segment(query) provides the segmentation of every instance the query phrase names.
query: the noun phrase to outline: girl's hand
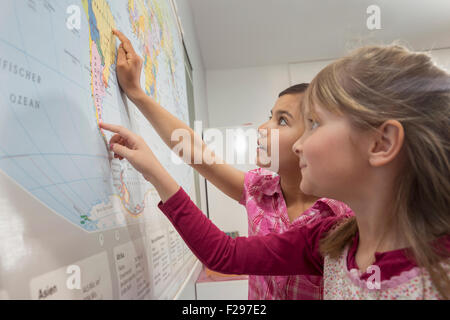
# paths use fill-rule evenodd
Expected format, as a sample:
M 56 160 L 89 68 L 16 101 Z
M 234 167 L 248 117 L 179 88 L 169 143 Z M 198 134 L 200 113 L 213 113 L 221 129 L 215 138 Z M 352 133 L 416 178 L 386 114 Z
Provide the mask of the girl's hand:
M 110 141 L 110 150 L 114 153 L 114 157 L 121 160 L 125 158 L 129 161 L 136 170 L 143 174 L 146 179 L 150 181 L 153 176 L 157 175 L 155 170 L 159 169 L 160 165 L 158 160 L 142 138 L 129 130 L 121 126 L 109 124 L 101 122 L 100 127 L 115 134 Z
M 126 128 L 121 126 L 103 123 L 100 123 L 100 128 L 115 133 L 110 142 L 110 150 L 115 153 L 115 158 L 123 159 L 127 159 L 135 169 L 141 173 L 145 179 L 155 186 L 162 200 L 165 201 L 178 191 L 179 186 L 167 172 L 144 141 L 143 138 L 135 134 Z
M 117 64 L 117 78 L 122 89 L 131 100 L 137 98 L 140 94 L 144 93 L 141 87 L 140 80 L 143 62 L 142 58 L 136 53 L 129 39 L 124 34 L 117 30 L 113 30 L 113 34 L 117 36 L 121 42 L 121 43 L 118 49 Z

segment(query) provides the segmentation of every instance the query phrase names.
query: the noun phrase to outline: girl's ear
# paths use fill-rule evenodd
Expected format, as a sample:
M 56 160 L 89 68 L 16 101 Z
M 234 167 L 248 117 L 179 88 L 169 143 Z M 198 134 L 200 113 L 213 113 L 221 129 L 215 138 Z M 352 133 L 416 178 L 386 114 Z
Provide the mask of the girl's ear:
M 385 165 L 393 161 L 397 157 L 401 150 L 404 142 L 404 129 L 402 125 L 399 121 L 395 120 L 387 120 L 380 126 L 375 134 L 374 134 L 369 151 L 369 161 L 372 166 L 377 167 Z

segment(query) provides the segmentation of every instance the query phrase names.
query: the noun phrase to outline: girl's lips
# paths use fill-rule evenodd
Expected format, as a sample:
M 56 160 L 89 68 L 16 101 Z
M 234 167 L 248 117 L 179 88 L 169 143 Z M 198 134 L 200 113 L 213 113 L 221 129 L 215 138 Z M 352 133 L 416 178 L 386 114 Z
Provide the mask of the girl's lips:
M 259 140 L 257 142 L 258 146 L 257 144 L 257 149 L 267 150 L 266 149 L 266 145 L 264 144 Z

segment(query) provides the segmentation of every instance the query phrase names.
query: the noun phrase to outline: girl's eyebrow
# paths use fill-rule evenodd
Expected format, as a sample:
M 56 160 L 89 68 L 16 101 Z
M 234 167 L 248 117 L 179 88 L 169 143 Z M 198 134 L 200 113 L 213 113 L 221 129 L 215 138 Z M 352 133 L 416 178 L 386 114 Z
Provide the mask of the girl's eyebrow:
M 277 110 L 276 113 L 278 116 L 282 115 L 286 115 L 291 118 L 294 118 L 288 111 L 284 110 Z M 273 115 L 273 113 L 271 110 L 271 114 Z
M 317 118 L 321 118 L 321 116 L 322 112 L 317 110 L 317 108 L 314 108 L 314 109 L 312 112 L 310 108 L 305 108 L 303 109 L 302 110 L 303 116 L 305 117 L 307 116 Z

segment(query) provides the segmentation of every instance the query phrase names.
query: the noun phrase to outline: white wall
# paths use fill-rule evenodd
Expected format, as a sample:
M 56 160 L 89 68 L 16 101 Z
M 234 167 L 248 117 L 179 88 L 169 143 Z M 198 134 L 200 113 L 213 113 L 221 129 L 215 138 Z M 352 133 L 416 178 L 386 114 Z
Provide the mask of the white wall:
M 318 72 L 334 60 L 321 60 L 323 61 L 318 61 L 298 63 L 293 63 L 289 64 L 289 70 L 290 84 L 292 85 L 302 83 L 308 83 L 312 81 L 312 80 Z
M 238 231 L 240 236 L 248 236 L 248 218 L 246 208 L 233 199 L 225 195 L 217 188 L 213 184 L 208 182 L 207 186 L 209 210 L 209 217 L 216 225 L 220 229 L 225 232 L 231 232 Z M 241 161 L 235 161 L 236 163 L 231 165 L 242 172 L 247 172 L 258 167 L 255 164 L 255 159 L 251 159 L 251 153 L 247 147 L 246 150 L 237 150 L 236 147 L 235 140 L 228 138 L 227 130 L 236 130 L 236 127 L 223 127 L 218 129 L 226 140 L 224 142 L 224 146 L 222 158 L 225 159 L 232 156 L 230 154 L 226 154 L 228 148 L 235 151 L 236 160 L 239 156 Z M 240 126 L 244 132 L 251 132 L 258 128 L 255 126 Z M 249 140 L 247 140 L 248 145 L 250 145 Z M 256 144 L 254 147 L 256 150 Z
M 207 70 L 207 91 L 209 114 L 209 127 L 222 127 L 237 126 L 248 123 L 259 124 L 267 121 L 270 111 L 274 104 L 279 93 L 284 89 L 289 86 L 289 80 L 288 65 L 276 65 L 272 66 L 240 69 L 212 70 Z
M 446 69 L 447 72 L 450 72 L 450 48 L 446 49 L 434 50 L 430 52 L 437 65 L 442 68 Z
M 313 62 L 276 65 L 248 68 L 213 70 L 207 70 L 207 97 L 209 112 L 209 121 L 210 127 L 224 127 L 235 126 L 250 123 L 259 125 L 267 120 L 280 92 L 292 85 L 304 82 L 309 82 L 313 79 L 314 75 L 332 60 Z

